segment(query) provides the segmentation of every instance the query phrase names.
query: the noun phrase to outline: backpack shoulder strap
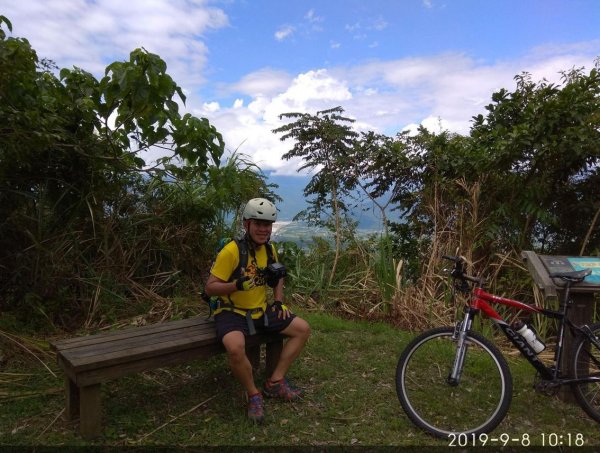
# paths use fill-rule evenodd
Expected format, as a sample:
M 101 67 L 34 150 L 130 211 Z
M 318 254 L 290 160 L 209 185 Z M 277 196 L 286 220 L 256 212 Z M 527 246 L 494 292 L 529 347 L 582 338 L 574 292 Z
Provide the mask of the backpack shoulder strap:
M 275 257 L 274 249 L 275 245 L 269 241 L 265 244 L 267 256 L 267 265 L 268 265 L 278 261 Z
M 229 281 L 235 280 L 241 276 L 241 269 L 247 267 L 248 259 L 248 247 L 246 242 L 244 238 L 235 238 L 234 240 L 238 248 L 239 258 L 239 262 L 237 267 L 233 271 Z
M 249 255 L 248 245 L 245 238 L 235 238 L 234 240 L 238 248 L 239 256 L 239 261 L 238 265 L 232 274 L 229 280 L 230 282 L 235 280 L 241 276 L 241 269 L 247 267 L 248 261 L 248 253 Z M 277 262 L 273 249 L 274 245 L 270 241 L 265 244 L 266 248 L 267 258 L 267 265 Z

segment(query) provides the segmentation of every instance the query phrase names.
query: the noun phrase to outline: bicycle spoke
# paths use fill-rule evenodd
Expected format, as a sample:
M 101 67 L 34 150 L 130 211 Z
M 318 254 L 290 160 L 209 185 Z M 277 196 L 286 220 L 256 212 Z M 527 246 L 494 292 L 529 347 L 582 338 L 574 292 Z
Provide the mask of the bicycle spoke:
M 571 367 L 574 378 L 579 378 L 584 379 L 588 377 L 595 377 L 600 376 L 600 349 L 596 346 L 596 342 L 588 336 L 582 338 L 574 345 L 573 352 L 573 361 Z M 573 392 L 578 402 L 588 415 L 600 423 L 600 382 L 581 382 L 572 385 Z M 589 327 L 590 335 L 597 337 L 600 330 L 600 323 Z
M 397 385 L 398 395 L 403 407 L 413 422 L 436 435 L 443 437 L 452 432 L 483 432 L 491 429 L 500 422 L 508 409 L 512 389 L 510 376 L 504 360 L 495 348 L 479 337 L 469 336 L 467 342 L 469 346 L 466 353 L 460 379 L 456 385 L 452 385 L 447 381 L 453 365 L 456 352 L 456 342 L 452 340 L 453 328 L 442 328 L 422 335 L 409 346 L 401 358 L 397 369 Z

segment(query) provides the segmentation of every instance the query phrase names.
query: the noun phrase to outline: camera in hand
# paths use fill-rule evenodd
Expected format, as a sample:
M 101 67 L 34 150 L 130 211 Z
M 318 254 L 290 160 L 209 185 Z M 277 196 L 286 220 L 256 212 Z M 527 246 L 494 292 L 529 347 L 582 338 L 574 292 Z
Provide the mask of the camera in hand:
M 265 268 L 261 270 L 261 273 L 266 282 L 269 287 L 275 287 L 281 278 L 284 278 L 287 274 L 285 266 L 282 263 L 276 262 L 270 264 Z

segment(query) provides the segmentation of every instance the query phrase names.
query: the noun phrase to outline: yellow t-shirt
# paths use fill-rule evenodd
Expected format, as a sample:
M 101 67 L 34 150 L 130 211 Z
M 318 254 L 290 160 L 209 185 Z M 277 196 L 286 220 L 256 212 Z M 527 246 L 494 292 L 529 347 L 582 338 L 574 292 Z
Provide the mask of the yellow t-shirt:
M 225 303 L 233 302 L 234 306 L 244 309 L 252 309 L 261 308 L 265 310 L 267 305 L 266 300 L 266 291 L 267 285 L 263 278 L 258 273 L 257 268 L 265 269 L 267 265 L 267 257 L 266 248 L 263 244 L 256 249 L 256 256 L 254 257 L 249 249 L 248 252 L 248 259 L 246 268 L 242 270 L 242 275 L 248 276 L 255 279 L 255 287 L 247 291 L 236 291 L 228 296 L 220 296 Z M 239 253 L 238 246 L 234 240 L 225 245 L 218 255 L 211 269 L 211 274 L 223 281 L 229 281 L 232 274 L 239 264 Z M 273 246 L 273 254 L 275 261 L 277 258 L 275 248 Z M 257 313 L 252 316 L 255 318 L 262 316 L 262 313 Z

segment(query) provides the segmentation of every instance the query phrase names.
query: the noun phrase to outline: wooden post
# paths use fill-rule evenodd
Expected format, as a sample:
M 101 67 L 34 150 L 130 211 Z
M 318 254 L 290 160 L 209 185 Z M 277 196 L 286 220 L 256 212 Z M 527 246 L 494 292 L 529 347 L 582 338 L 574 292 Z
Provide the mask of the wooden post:
M 578 326 L 592 323 L 595 303 L 593 293 L 575 293 L 571 292 L 570 295 L 572 301 L 572 305 L 569 309 L 568 315 L 568 319 Z M 568 327 L 565 333 L 565 337 L 563 343 L 563 353 L 559 367 L 563 375 L 572 375 L 574 370 L 570 370 L 570 362 L 572 358 L 571 352 L 575 341 Z M 563 386 L 559 394 L 560 399 L 566 402 L 575 402 L 571 389 L 569 386 Z
M 79 418 L 80 402 L 80 396 L 79 389 L 73 381 L 69 377 L 65 375 L 64 381 L 65 391 L 65 420 L 70 421 L 75 420 Z
M 80 433 L 84 439 L 92 439 L 101 435 L 102 427 L 101 384 L 94 384 L 80 388 Z

